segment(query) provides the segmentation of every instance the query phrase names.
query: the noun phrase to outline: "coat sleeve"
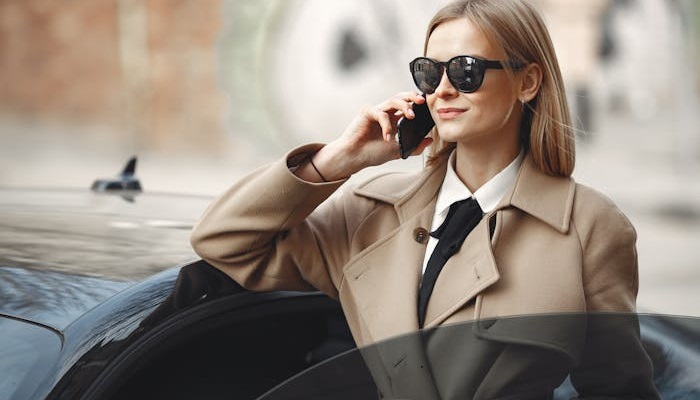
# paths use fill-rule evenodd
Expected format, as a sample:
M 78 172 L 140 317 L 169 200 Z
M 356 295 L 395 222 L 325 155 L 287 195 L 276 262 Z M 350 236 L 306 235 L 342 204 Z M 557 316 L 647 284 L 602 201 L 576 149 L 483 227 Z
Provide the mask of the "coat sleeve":
M 319 150 L 322 145 L 307 145 L 292 151 L 285 158 L 252 173 L 234 185 L 210 205 L 193 230 L 191 244 L 198 255 L 248 289 L 256 291 L 283 290 L 320 290 L 333 298 L 337 298 L 343 260 L 347 258 L 349 235 L 346 219 L 344 201 L 338 196 L 329 197 L 341 186 L 344 181 L 317 184 L 303 181 L 290 171 L 290 166 Z
M 582 278 L 587 309 L 587 321 L 585 349 L 580 364 L 571 374 L 571 379 L 581 398 L 610 398 L 659 399 L 658 394 L 653 383 L 653 375 L 651 362 L 642 345 L 636 311 L 636 299 L 638 288 L 638 270 L 636 246 L 636 232 L 629 220 L 610 200 L 588 188 L 579 185 L 574 212 L 574 224 L 581 241 L 583 256 Z

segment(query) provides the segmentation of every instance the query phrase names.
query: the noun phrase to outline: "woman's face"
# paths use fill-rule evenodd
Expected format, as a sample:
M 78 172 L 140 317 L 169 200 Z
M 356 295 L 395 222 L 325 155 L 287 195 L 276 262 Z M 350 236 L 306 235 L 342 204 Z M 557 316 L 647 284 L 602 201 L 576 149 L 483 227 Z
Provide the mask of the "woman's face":
M 513 144 L 517 145 L 520 113 L 520 103 L 517 97 L 517 79 L 511 79 L 504 70 L 494 69 L 486 69 L 482 85 L 475 92 L 469 93 L 458 92 L 444 75 L 434 94 L 427 95 L 426 99 L 440 136 L 443 140 L 469 146 L 484 144 L 490 146 L 503 144 L 512 148 Z M 469 19 L 461 18 L 442 23 L 435 28 L 428 41 L 426 57 L 443 62 L 459 55 L 469 55 L 485 59 L 505 61 L 502 56 L 488 41 L 478 28 Z

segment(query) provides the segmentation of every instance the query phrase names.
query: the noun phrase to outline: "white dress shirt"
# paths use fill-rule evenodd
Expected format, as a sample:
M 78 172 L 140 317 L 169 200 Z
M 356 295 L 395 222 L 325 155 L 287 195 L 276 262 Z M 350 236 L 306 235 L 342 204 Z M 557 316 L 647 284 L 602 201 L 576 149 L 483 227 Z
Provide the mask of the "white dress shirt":
M 507 166 L 473 193 L 466 186 L 459 178 L 454 170 L 455 162 L 455 152 L 453 151 L 449 157 L 447 170 L 437 198 L 435 210 L 430 230 L 432 232 L 439 228 L 444 221 L 451 205 L 455 202 L 467 199 L 473 196 L 485 214 L 493 211 L 501 199 L 515 182 L 524 157 L 523 151 Z M 428 261 L 438 242 L 436 238 L 430 236 L 428 241 L 423 263 L 423 273 L 425 273 Z

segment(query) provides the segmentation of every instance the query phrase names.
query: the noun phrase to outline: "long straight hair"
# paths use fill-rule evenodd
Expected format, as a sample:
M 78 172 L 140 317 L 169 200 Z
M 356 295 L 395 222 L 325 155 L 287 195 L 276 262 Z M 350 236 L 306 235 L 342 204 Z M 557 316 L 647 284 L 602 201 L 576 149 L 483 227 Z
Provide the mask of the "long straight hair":
M 426 55 L 428 42 L 433 31 L 442 23 L 456 19 L 466 18 L 481 30 L 487 39 L 496 49 L 500 49 L 507 59 L 523 65 L 535 63 L 541 67 L 543 76 L 540 88 L 534 99 L 523 105 L 523 113 L 520 128 L 520 143 L 531 155 L 535 163 L 542 172 L 551 175 L 568 177 L 572 174 L 575 163 L 575 146 L 574 133 L 560 69 L 550 36 L 539 12 L 530 4 L 523 0 L 457 0 L 440 9 L 431 20 L 426 33 L 424 49 Z M 435 128 L 431 134 L 434 140 L 428 160 L 428 165 L 434 165 L 437 160 L 445 156 L 455 148 L 456 144 L 441 140 Z M 513 76 L 514 71 L 506 64 L 507 72 Z

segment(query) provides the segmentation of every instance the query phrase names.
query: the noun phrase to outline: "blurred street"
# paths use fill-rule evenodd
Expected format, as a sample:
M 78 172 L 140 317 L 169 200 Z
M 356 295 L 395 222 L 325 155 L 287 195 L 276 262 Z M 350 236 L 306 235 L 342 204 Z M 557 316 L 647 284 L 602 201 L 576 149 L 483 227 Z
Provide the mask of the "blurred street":
M 683 162 L 673 149 L 673 128 L 676 120 L 669 117 L 641 122 L 610 118 L 605 121 L 605 129 L 595 136 L 591 145 L 579 145 L 576 171 L 574 175 L 578 181 L 590 185 L 611 197 L 629 217 L 637 229 L 640 277 L 638 304 L 640 311 L 671 314 L 700 316 L 700 229 L 700 166 L 699 162 Z

